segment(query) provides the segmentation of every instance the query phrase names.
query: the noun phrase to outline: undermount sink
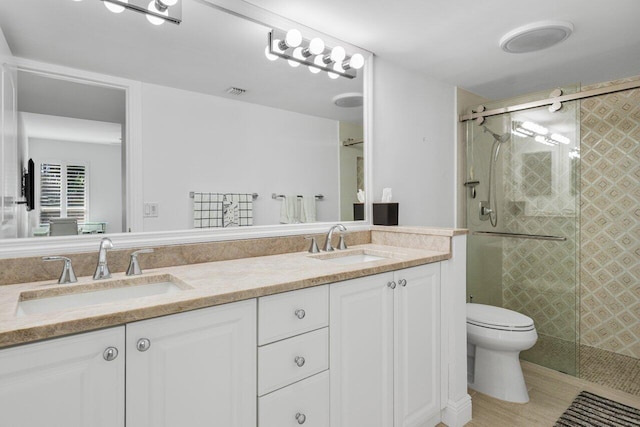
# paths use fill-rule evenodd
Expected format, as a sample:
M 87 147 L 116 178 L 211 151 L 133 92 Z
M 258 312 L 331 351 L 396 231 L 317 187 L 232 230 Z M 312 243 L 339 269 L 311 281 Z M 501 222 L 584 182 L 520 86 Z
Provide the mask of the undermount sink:
M 371 262 L 388 259 L 391 257 L 389 256 L 385 256 L 380 253 L 373 253 L 368 251 L 344 252 L 337 251 L 324 254 L 315 255 L 314 258 L 335 264 L 346 265 Z
M 157 276 L 145 276 L 128 279 L 96 282 L 78 285 L 26 291 L 21 293 L 16 316 L 20 317 L 35 314 L 45 313 L 100 304 L 122 301 L 151 296 L 175 294 L 191 288 L 171 275 L 166 274 Z

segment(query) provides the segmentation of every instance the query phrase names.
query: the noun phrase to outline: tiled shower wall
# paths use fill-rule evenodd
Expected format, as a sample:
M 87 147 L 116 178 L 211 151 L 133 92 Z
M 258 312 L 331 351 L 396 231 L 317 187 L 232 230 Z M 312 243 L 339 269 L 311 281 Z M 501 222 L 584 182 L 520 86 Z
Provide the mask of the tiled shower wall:
M 640 359 L 640 88 L 587 99 L 581 102 L 581 267 L 580 277 L 581 281 L 580 328 L 582 344 L 634 357 Z M 586 90 L 621 82 L 617 81 L 582 88 Z

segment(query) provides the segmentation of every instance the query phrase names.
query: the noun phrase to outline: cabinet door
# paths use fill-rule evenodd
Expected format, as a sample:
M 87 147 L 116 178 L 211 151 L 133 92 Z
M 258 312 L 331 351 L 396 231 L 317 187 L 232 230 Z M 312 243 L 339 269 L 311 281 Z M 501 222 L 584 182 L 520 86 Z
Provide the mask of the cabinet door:
M 330 285 L 330 377 L 331 427 L 388 427 L 393 425 L 393 296 L 394 290 L 387 286 L 393 279 L 392 272 L 338 283 Z
M 434 263 L 395 272 L 396 287 L 394 304 L 395 344 L 394 367 L 395 427 L 413 427 L 437 424 L 439 420 L 440 362 L 440 263 Z
M 0 425 L 15 427 L 33 427 L 37 426 L 58 427 L 101 427 L 124 426 L 124 399 L 125 335 L 124 326 L 107 329 L 0 350 Z M 105 351 L 110 347 L 117 349 L 118 355 L 111 361 L 105 360 Z
M 201 426 L 256 427 L 256 300 L 239 302 L 127 324 L 127 379 L 126 383 L 127 427 L 197 427 Z

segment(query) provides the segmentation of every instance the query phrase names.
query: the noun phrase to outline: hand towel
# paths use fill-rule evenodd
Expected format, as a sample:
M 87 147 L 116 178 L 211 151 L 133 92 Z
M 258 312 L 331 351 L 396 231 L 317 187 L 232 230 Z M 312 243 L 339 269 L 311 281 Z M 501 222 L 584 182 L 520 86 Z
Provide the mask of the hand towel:
M 224 195 L 219 193 L 195 192 L 193 200 L 193 214 L 194 228 L 200 228 L 223 227 L 223 199 Z
M 223 211 L 224 209 L 223 220 L 223 227 L 249 226 L 253 225 L 253 213 L 252 208 L 253 202 L 253 198 L 252 194 L 246 194 L 242 193 L 238 194 L 224 194 Z
M 281 207 L 280 219 L 280 223 L 285 224 L 291 224 L 300 222 L 300 214 L 299 203 L 297 195 L 293 194 L 294 195 L 286 195 L 282 198 Z
M 300 218 L 300 222 L 307 223 L 316 222 L 316 200 L 315 195 L 303 195 L 301 201 Z

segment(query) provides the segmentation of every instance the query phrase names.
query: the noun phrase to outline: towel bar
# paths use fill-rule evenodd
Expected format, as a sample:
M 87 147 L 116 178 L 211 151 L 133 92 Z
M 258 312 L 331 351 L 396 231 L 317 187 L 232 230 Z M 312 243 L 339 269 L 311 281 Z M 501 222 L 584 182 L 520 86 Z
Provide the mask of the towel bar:
M 255 200 L 259 197 L 258 193 L 252 193 L 252 199 Z M 190 192 L 189 193 L 189 198 L 194 198 L 196 192 L 192 191 Z M 233 193 L 223 193 L 226 194 L 235 194 Z
M 286 196 L 287 195 L 272 193 L 272 199 L 276 199 L 285 198 Z M 316 194 L 318 195 L 315 195 L 315 198 L 319 200 L 323 200 L 324 199 L 324 195 L 320 194 Z M 302 198 L 304 196 L 300 195 L 297 195 L 298 198 Z

